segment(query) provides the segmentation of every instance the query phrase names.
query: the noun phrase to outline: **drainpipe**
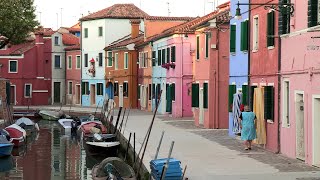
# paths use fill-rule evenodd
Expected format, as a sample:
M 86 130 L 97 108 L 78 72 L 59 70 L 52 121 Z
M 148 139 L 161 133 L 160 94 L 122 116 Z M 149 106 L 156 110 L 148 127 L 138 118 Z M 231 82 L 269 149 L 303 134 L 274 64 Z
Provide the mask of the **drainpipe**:
M 281 127 L 280 122 L 280 105 L 281 101 L 280 99 L 281 95 L 280 97 L 281 85 L 281 76 L 279 73 L 278 78 L 278 124 L 277 122 L 278 130 L 278 136 L 277 138 L 278 148 L 276 152 L 276 153 L 280 153 L 280 145 L 281 147 L 280 140 Z M 281 72 L 281 38 L 279 35 L 278 44 L 278 72 Z
M 181 77 L 180 75 L 181 79 L 181 87 L 180 85 L 181 91 L 180 90 L 181 94 L 180 92 L 181 98 L 181 117 L 183 117 L 183 64 L 184 50 L 183 52 L 184 47 L 183 34 L 181 37 L 182 44 L 181 42 L 182 46 L 181 44 L 181 69 L 180 67 L 181 71 Z
M 248 91 L 249 93 L 247 97 L 247 101 L 252 112 L 253 112 L 253 104 L 251 108 L 250 105 L 251 107 L 250 100 L 254 97 L 251 97 L 251 84 L 249 76 L 250 74 L 250 70 L 251 54 L 251 14 L 250 5 L 247 6 L 249 6 L 248 17 L 248 22 L 249 20 L 248 25 L 249 23 L 248 30 L 248 68 L 247 79 L 249 91 Z M 250 4 L 250 0 L 248 1 Z
M 216 108 L 215 106 L 216 112 L 216 128 L 219 129 L 219 107 L 218 109 L 219 105 L 219 49 L 220 51 L 219 46 L 219 30 L 220 29 L 216 28 L 216 38 L 218 47 L 217 51 L 216 66 L 216 83 L 217 85 L 215 86 L 216 92 Z
M 80 31 L 81 29 L 80 34 L 80 58 L 81 62 L 80 71 L 80 104 L 82 107 L 82 92 L 83 94 L 82 89 L 83 88 L 82 85 L 83 85 L 82 80 L 82 61 L 83 63 L 82 59 L 83 61 L 82 52 L 82 38 L 83 34 L 82 31 L 83 33 L 82 28 L 82 20 L 80 23 Z

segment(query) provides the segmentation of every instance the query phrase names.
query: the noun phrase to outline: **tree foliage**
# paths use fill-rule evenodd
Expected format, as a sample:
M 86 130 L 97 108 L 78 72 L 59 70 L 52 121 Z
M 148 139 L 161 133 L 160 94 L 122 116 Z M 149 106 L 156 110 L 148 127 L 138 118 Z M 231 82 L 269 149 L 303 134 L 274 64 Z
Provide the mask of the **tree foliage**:
M 34 0 L 0 0 L 0 36 L 6 37 L 0 39 L 0 48 L 4 47 L 4 46 L 10 42 L 10 44 L 19 44 L 25 42 L 30 33 L 33 32 L 35 27 L 39 25 L 38 21 L 36 19 Z

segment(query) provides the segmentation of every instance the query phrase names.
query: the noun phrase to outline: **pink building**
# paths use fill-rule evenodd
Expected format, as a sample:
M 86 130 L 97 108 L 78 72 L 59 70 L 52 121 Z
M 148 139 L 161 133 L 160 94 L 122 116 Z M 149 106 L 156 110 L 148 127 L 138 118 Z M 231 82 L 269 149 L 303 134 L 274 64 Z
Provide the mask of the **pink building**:
M 223 129 L 228 128 L 228 103 L 227 99 L 228 95 L 229 61 L 229 2 L 219 6 L 217 11 L 211 13 L 205 16 L 200 19 L 201 23 L 199 24 L 207 24 L 209 25 L 197 27 L 194 40 L 195 48 L 193 60 L 193 71 L 192 94 L 192 102 L 193 112 L 195 120 L 195 124 L 199 126 L 203 126 L 206 128 L 210 128 Z
M 281 107 L 281 111 L 280 115 L 281 123 L 281 153 L 293 158 L 297 158 L 303 160 L 308 164 L 320 167 L 320 87 L 320 71 L 319 67 L 320 47 L 320 27 L 317 21 L 318 14 L 316 9 L 307 9 L 312 7 L 307 1 L 293 0 L 290 2 L 294 4 L 295 9 L 293 17 L 286 16 L 282 17 L 283 21 L 280 25 L 282 30 L 281 43 Z M 309 18 L 306 17 L 309 11 Z
M 81 103 L 81 57 L 80 44 L 76 45 L 65 48 L 66 54 L 66 103 L 69 104 L 76 105 L 80 105 Z

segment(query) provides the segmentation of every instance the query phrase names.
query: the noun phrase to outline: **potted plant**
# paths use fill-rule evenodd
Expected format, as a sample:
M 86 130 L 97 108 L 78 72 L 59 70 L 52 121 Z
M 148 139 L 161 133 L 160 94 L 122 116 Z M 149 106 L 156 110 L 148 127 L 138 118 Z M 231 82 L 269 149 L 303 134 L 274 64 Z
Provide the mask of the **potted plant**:
M 174 64 L 176 63 L 172 62 L 170 63 L 170 67 L 174 69 L 176 65 Z
M 166 63 L 161 66 L 164 68 L 169 69 L 170 66 L 169 63 Z

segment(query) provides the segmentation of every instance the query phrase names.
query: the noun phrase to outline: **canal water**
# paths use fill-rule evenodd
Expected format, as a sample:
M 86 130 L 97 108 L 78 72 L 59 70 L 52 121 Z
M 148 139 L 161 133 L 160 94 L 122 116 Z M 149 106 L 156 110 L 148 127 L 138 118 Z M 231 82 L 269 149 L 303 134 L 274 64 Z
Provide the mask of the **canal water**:
M 105 158 L 101 157 L 87 155 L 80 137 L 65 135 L 59 124 L 57 122 L 41 120 L 39 123 L 40 131 L 26 140 L 28 141 L 27 145 L 13 150 L 11 157 L 0 158 L 0 180 L 5 179 L 12 179 L 17 180 L 21 179 L 26 180 L 62 180 L 66 179 L 75 180 L 91 180 L 91 170 L 94 165 L 102 161 Z

